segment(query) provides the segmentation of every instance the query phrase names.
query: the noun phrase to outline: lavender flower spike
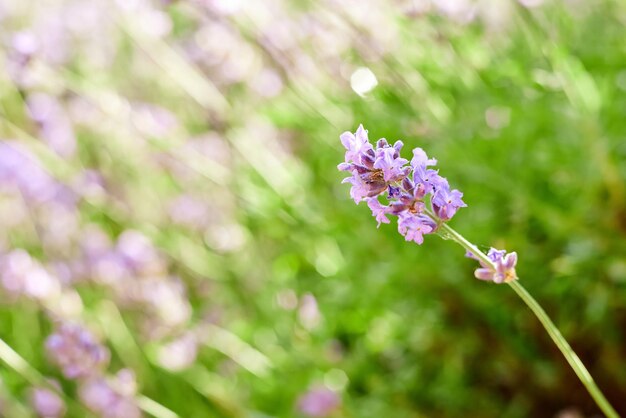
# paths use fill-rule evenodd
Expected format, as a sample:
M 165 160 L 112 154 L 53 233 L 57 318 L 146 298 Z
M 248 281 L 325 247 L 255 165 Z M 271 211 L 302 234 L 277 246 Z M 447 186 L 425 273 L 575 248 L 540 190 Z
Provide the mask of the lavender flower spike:
M 369 141 L 366 131 L 361 124 L 355 134 L 347 132 L 340 136 L 341 141 L 346 149 L 345 160 L 337 166 L 340 171 L 347 171 L 353 174 L 342 181 L 352 185 L 350 195 L 357 204 L 362 200 L 366 201 L 380 227 L 381 223 L 390 223 L 388 215 L 398 216 L 398 231 L 406 240 L 422 244 L 424 235 L 436 232 L 443 222 L 450 220 L 460 208 L 467 206 L 461 199 L 462 193 L 457 190 L 450 191 L 448 181 L 435 170 L 427 167 L 436 165 L 437 161 L 430 157 L 420 148 L 414 148 L 411 163 L 400 155 L 403 145 L 402 141 L 396 141 L 392 147 L 384 138 L 377 140 L 375 148 Z M 430 214 L 426 209 L 427 198 L 434 209 Z M 386 193 L 387 204 L 382 204 L 378 197 Z

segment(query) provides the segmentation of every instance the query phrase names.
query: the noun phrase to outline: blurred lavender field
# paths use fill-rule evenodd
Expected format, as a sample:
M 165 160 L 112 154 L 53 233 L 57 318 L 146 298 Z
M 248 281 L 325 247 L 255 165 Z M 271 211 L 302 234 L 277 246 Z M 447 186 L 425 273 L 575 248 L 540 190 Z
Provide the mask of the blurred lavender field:
M 600 416 L 593 402 L 536 321 L 508 289 L 475 281 L 472 265 L 455 246 L 430 236 L 424 248 L 406 242 L 388 224 L 378 229 L 365 204 L 355 208 L 335 166 L 344 157 L 338 134 L 365 123 L 372 138 L 402 139 L 408 148 L 420 146 L 436 157 L 451 182 L 459 186 L 469 207 L 456 217 L 453 225 L 480 245 L 504 247 L 520 253 L 519 276 L 561 328 L 619 412 L 626 415 L 626 3 L 620 0 L 389 0 L 180 0 L 0 0 L 0 339 L 0 417 L 182 417 L 546 417 L 575 418 Z

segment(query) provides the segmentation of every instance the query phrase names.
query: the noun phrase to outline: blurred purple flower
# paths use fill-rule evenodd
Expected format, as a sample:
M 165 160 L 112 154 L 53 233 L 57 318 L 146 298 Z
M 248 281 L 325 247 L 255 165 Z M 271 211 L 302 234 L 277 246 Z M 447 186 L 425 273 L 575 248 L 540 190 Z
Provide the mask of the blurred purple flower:
M 128 266 L 137 273 L 142 274 L 159 273 L 164 271 L 163 261 L 158 251 L 154 246 L 148 237 L 137 231 L 133 230 L 127 230 L 119 237 L 116 248 L 117 253 L 127 262 Z
M 132 277 L 132 273 L 125 258 L 115 251 L 113 249 L 102 253 L 95 257 L 88 259 L 88 265 L 93 280 L 100 284 L 114 286 L 122 283 Z
M 25 251 L 21 249 L 16 249 L 8 253 L 0 256 L 0 283 L 6 292 L 14 296 L 18 296 L 22 295 L 28 297 L 38 300 L 49 300 L 60 295 L 61 285 L 58 279 L 52 275 L 45 269 Z
M 317 388 L 314 388 L 305 393 L 298 401 L 298 408 L 301 412 L 310 417 L 327 417 L 340 406 L 341 401 L 337 393 L 324 387 Z
M 138 418 L 142 416 L 141 412 L 134 399 L 136 391 L 136 384 L 133 372 L 127 369 L 123 369 L 113 378 L 106 379 L 98 377 L 88 380 L 81 384 L 79 391 L 80 398 L 87 407 L 102 418 Z
M 108 363 L 109 359 L 109 353 L 107 349 L 98 342 L 92 334 L 88 330 L 77 324 L 71 323 L 62 323 L 55 332 L 46 339 L 46 348 L 53 362 L 57 364 L 61 369 L 66 378 L 72 379 L 88 377 L 98 373 L 98 371 Z
M 49 388 L 38 387 L 31 389 L 30 400 L 33 408 L 39 417 L 44 418 L 59 418 L 64 416 L 66 412 L 66 407 L 64 402 L 58 393 Z M 53 382 L 54 386 L 61 390 L 57 382 Z
M 45 171 L 41 167 L 37 159 L 29 152 L 17 143 L 12 141 L 0 141 L 0 187 L 4 185 L 17 188 L 24 198 L 26 200 L 33 203 L 45 203 L 55 199 L 65 202 L 64 188 L 60 185 Z
M 169 328 L 174 328 L 184 325 L 190 318 L 193 311 L 186 293 L 186 288 L 180 279 L 176 277 L 168 277 L 166 278 L 157 278 L 142 281 L 140 288 L 140 300 L 149 306 L 153 315 L 152 320 L 158 320 L 160 325 Z
M 47 94 L 41 93 L 33 93 L 28 96 L 27 103 L 29 113 L 33 121 L 37 122 L 40 127 L 40 132 L 41 136 L 48 144 L 53 151 L 63 157 L 71 157 L 74 153 L 76 149 L 76 139 L 71 122 L 67 114 L 57 99 Z
M 169 370 L 176 371 L 181 371 L 191 366 L 196 359 L 198 351 L 198 342 L 196 337 L 193 332 L 188 332 L 180 337 L 162 346 L 159 351 L 158 360 L 161 366 Z

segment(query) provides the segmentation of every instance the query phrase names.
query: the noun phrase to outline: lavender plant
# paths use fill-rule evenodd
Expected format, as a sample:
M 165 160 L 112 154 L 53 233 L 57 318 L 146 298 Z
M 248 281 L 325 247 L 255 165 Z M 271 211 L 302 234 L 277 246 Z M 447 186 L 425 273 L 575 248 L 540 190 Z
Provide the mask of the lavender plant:
M 392 147 L 384 137 L 378 140 L 375 147 L 370 143 L 367 130 L 361 124 L 355 133 L 345 132 L 339 138 L 346 149 L 345 161 L 338 165 L 338 170 L 352 173 L 342 181 L 351 184 L 350 194 L 356 204 L 365 201 L 379 224 L 390 223 L 388 216 L 397 216 L 398 231 L 407 240 L 422 245 L 426 234 L 437 234 L 446 239 L 451 239 L 465 248 L 467 257 L 477 260 L 481 266 L 474 271 L 475 278 L 500 284 L 507 283 L 535 314 L 597 404 L 608 418 L 619 417 L 596 384 L 580 359 L 542 308 L 520 283 L 515 268 L 518 259 L 517 253 L 491 248 L 486 254 L 447 224 L 461 207 L 468 206 L 462 201 L 463 193 L 450 187 L 448 181 L 432 168 L 438 161 L 429 157 L 422 148 L 414 148 L 411 162 L 401 157 L 402 141 L 396 141 Z M 381 197 L 386 200 L 385 204 L 380 202 Z

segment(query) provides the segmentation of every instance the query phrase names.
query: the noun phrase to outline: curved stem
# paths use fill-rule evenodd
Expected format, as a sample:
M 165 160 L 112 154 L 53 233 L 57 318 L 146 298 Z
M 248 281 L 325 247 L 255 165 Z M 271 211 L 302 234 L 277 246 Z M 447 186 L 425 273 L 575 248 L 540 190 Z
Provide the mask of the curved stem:
M 572 368 L 600 408 L 608 418 L 618 418 L 619 416 L 605 397 L 580 359 L 537 301 L 533 298 L 519 282 L 516 280 L 509 283 L 509 285 L 533 312 L 540 321 L 554 342 L 560 350 Z
M 598 387 L 590 374 L 580 359 L 537 301 L 536 301 L 517 280 L 507 283 L 532 311 L 542 324 L 548 333 L 580 380 L 584 385 L 599 407 L 608 418 L 619 418 L 619 416 Z M 481 251 L 473 244 L 452 228 L 445 223 L 440 226 L 441 231 L 466 249 L 471 252 L 483 262 L 487 264 L 495 267 L 492 261 Z

